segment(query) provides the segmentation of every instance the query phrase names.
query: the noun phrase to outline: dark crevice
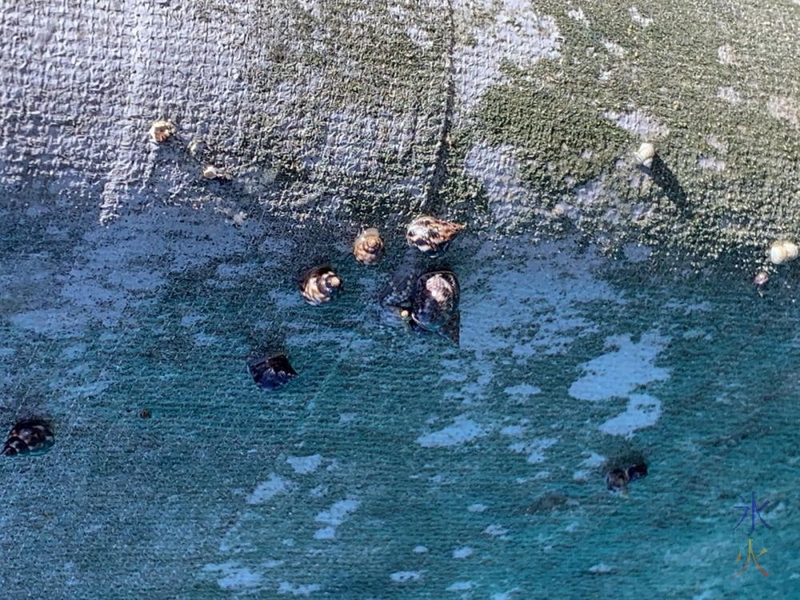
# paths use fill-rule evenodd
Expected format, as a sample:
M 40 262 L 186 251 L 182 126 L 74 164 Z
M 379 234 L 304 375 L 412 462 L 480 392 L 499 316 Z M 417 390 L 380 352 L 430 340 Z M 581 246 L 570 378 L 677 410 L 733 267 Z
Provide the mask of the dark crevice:
M 450 136 L 452 125 L 455 102 L 455 69 L 454 64 L 455 36 L 455 29 L 454 12 L 451 0 L 446 0 L 447 12 L 447 33 L 448 37 L 445 62 L 446 94 L 444 108 L 444 112 L 435 154 L 434 167 L 428 186 L 422 206 L 430 210 L 438 204 L 440 191 L 447 177 L 447 163 L 449 156 Z

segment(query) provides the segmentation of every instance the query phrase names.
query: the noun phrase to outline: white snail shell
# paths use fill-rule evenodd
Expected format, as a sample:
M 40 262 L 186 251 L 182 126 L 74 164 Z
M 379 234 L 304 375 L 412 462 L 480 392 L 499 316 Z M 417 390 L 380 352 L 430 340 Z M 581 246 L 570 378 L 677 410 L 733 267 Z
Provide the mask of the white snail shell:
M 635 153 L 635 157 L 638 163 L 646 168 L 650 168 L 656 153 L 655 147 L 652 143 L 644 142 Z
M 770 248 L 769 257 L 771 262 L 776 265 L 793 260 L 798 257 L 798 247 L 795 243 L 784 240 L 774 242 Z

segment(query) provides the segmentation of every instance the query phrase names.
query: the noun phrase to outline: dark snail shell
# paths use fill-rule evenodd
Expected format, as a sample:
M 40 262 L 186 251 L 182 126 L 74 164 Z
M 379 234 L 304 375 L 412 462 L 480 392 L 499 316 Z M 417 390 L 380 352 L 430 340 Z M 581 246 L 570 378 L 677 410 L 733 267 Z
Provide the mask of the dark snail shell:
M 309 304 L 318 305 L 328 302 L 334 298 L 342 289 L 342 282 L 340 277 L 328 266 L 316 267 L 308 271 L 302 279 L 300 289 L 302 296 Z
M 609 490 L 614 491 L 622 491 L 626 490 L 629 477 L 625 469 L 614 469 L 606 474 L 606 483 Z
M 265 389 L 275 389 L 287 383 L 298 375 L 294 369 L 293 369 L 285 355 L 277 355 L 269 358 L 259 359 L 250 363 L 248 369 L 257 385 Z
M 375 228 L 369 228 L 358 235 L 354 242 L 353 253 L 355 257 L 360 263 L 368 265 L 377 263 L 384 255 L 385 249 L 383 241 L 380 236 L 379 231 Z
M 434 332 L 448 338 L 458 345 L 460 320 L 459 307 L 460 288 L 455 274 L 450 271 L 433 271 L 421 275 L 416 281 L 411 299 L 410 314 L 411 323 L 416 327 L 425 331 Z
M 409 245 L 416 248 L 430 257 L 437 257 L 444 253 L 452 240 L 466 227 L 463 225 L 442 220 L 429 216 L 422 216 L 409 223 L 406 233 L 406 238 Z
M 54 435 L 52 430 L 46 422 L 39 420 L 28 420 L 17 423 L 9 433 L 2 451 L 2 455 L 12 456 L 30 453 L 43 453 L 50 449 L 54 443 Z
M 606 483 L 609 490 L 614 491 L 626 492 L 628 483 L 647 476 L 649 470 L 645 462 L 638 462 L 624 469 L 620 468 L 616 468 L 608 472 L 606 476 Z

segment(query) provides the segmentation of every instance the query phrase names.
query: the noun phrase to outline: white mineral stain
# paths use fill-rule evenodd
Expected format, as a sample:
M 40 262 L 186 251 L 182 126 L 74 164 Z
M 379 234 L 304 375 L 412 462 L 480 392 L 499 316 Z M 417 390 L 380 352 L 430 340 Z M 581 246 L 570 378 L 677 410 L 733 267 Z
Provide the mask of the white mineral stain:
M 293 469 L 298 474 L 307 474 L 316 470 L 321 464 L 322 460 L 322 456 L 318 454 L 315 454 L 310 456 L 296 457 L 289 457 L 285 460 Z
M 669 133 L 669 129 L 654 118 L 640 110 L 636 110 L 629 113 L 621 113 L 610 111 L 603 113 L 604 117 L 611 120 L 619 127 L 637 135 L 642 139 L 646 139 L 650 140 L 657 137 L 664 137 Z
M 343 523 L 349 518 L 351 513 L 358 509 L 360 502 L 355 500 L 347 499 L 336 502 L 328 509 L 319 513 L 315 518 L 316 522 L 329 525 L 318 530 L 314 535 L 315 539 L 331 539 L 335 538 L 336 528 Z
M 274 473 L 269 473 L 267 481 L 260 483 L 252 493 L 247 498 L 247 503 L 252 504 L 260 504 L 265 502 L 278 494 L 284 493 L 288 492 L 291 486 L 291 482 L 282 478 Z
M 529 441 L 513 443 L 508 448 L 517 453 L 528 453 L 527 461 L 532 464 L 536 464 L 542 462 L 546 459 L 544 451 L 558 442 L 558 438 L 542 438 Z
M 541 389 L 536 386 L 525 383 L 514 386 L 505 387 L 503 391 L 507 394 L 515 396 L 528 396 L 535 395 L 541 393 Z
M 635 430 L 655 425 L 661 415 L 661 402 L 652 396 L 641 394 L 630 395 L 629 404 L 625 412 L 608 420 L 600 426 L 600 430 L 607 434 L 631 437 Z
M 503 0 L 492 7 L 496 11 L 491 22 L 472 27 L 463 38 L 469 45 L 458 44 L 454 54 L 456 89 L 464 113 L 476 106 L 488 88 L 508 80 L 500 68 L 505 62 L 520 68 L 527 68 L 544 59 L 558 59 L 561 37 L 553 17 L 536 14 L 530 3 L 514 0 Z M 474 18 L 474 1 L 458 1 L 454 3 L 457 20 L 469 22 Z
M 581 400 L 598 401 L 614 397 L 626 397 L 639 386 L 656 381 L 668 380 L 669 373 L 667 369 L 654 366 L 653 362 L 669 340 L 655 331 L 644 333 L 638 342 L 632 342 L 630 335 L 610 336 L 606 341 L 606 347 L 616 347 L 612 351 L 581 365 L 586 374 L 571 385 L 569 391 L 570 396 Z
M 219 564 L 207 564 L 203 567 L 203 571 L 208 572 L 218 572 L 222 575 L 217 579 L 217 583 L 221 589 L 228 590 L 240 590 L 250 588 L 257 587 L 262 583 L 263 575 L 248 568 L 238 566 L 238 563 L 231 561 Z
M 457 581 L 450 585 L 446 590 L 451 592 L 466 591 L 472 589 L 474 586 L 473 582 L 469 581 Z
M 279 594 L 290 594 L 294 596 L 309 596 L 313 593 L 321 590 L 323 588 L 318 584 L 314 584 L 296 585 L 286 581 L 281 582 L 277 590 Z
M 457 417 L 453 424 L 441 430 L 420 436 L 416 440 L 421 446 L 430 448 L 435 447 L 450 447 L 469 442 L 486 435 L 486 431 L 479 425 L 475 422 L 464 417 Z

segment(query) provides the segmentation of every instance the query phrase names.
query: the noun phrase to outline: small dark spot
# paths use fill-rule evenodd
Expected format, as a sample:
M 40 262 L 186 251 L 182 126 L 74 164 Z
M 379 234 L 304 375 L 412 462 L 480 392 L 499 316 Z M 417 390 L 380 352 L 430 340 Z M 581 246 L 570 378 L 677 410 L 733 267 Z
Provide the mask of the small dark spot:
M 144 419 L 148 419 L 152 417 L 152 415 L 151 411 L 147 409 L 142 409 L 139 414 L 140 418 Z

